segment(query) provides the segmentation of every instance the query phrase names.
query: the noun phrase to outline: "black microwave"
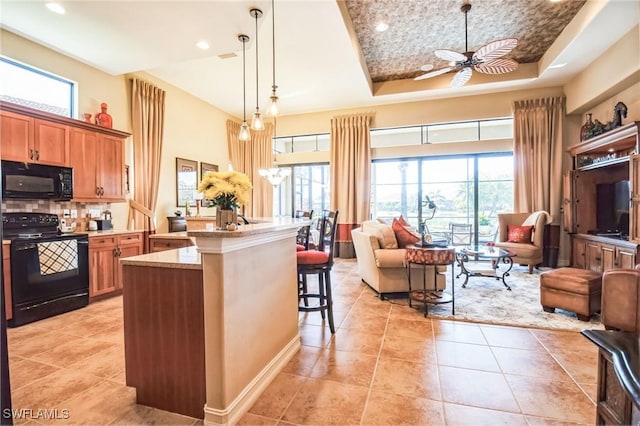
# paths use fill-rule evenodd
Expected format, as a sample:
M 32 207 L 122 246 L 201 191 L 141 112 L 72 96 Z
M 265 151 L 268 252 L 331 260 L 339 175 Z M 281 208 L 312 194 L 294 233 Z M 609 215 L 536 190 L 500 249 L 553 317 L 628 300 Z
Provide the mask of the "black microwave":
M 1 165 L 2 187 L 2 199 L 43 200 L 68 201 L 73 198 L 73 168 L 11 161 L 2 160 Z

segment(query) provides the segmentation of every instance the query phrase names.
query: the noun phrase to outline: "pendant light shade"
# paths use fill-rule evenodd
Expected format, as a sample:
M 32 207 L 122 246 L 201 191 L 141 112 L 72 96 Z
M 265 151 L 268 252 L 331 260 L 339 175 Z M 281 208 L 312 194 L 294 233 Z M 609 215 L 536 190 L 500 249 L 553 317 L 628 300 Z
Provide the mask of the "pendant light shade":
M 258 54 L 258 19 L 264 14 L 261 10 L 253 7 L 250 11 L 251 16 L 255 18 L 255 35 L 256 69 L 256 111 L 254 112 L 251 127 L 252 130 L 262 131 L 265 127 L 259 107 L 259 92 L 258 75 L 259 77 L 258 59 L 259 55 Z
M 243 121 L 240 128 L 239 137 L 239 141 L 249 141 L 251 138 L 249 127 L 246 120 L 246 69 L 245 65 L 246 61 L 245 54 L 246 42 L 249 41 L 249 36 L 242 34 L 238 36 L 238 40 L 242 42 L 243 46 Z
M 273 70 L 272 74 L 273 78 L 272 83 L 272 91 L 270 99 L 270 103 L 267 111 L 268 115 L 276 117 L 279 113 L 278 97 L 276 91 L 277 89 L 275 73 L 275 4 L 274 6 L 275 0 L 271 1 L 272 8 L 271 13 L 272 11 L 272 66 Z

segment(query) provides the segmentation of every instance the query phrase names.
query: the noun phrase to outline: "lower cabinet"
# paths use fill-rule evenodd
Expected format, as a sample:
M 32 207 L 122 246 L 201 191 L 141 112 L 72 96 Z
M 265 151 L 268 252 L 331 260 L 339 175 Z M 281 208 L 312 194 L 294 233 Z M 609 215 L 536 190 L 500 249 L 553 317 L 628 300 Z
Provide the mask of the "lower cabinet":
M 122 271 L 119 259 L 125 257 L 133 256 L 143 254 L 143 232 L 137 233 L 115 234 L 92 236 L 89 239 L 90 298 L 112 294 L 119 294 L 122 289 Z
M 608 270 L 615 269 L 633 269 L 636 264 L 638 249 L 638 245 L 625 240 L 618 240 L 589 235 L 579 234 L 574 234 L 572 237 L 572 267 L 587 269 L 602 273 Z
M 10 253 L 10 244 L 3 244 L 2 256 L 3 264 L 3 275 L 5 312 L 7 320 L 12 319 L 12 301 L 11 278 Z

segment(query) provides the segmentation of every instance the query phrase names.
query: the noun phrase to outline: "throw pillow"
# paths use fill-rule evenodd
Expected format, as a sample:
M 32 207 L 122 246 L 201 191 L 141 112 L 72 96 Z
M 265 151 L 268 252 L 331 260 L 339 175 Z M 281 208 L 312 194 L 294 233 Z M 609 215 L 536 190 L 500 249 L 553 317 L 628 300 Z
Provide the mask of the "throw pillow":
M 396 219 L 399 221 L 402 226 L 409 227 L 411 226 L 409 222 L 401 215 Z
M 387 249 L 394 249 L 399 247 L 396 240 L 395 234 L 390 225 L 381 224 L 376 221 L 367 221 L 362 223 L 362 228 L 363 232 L 375 235 L 379 242 L 380 248 Z
M 391 226 L 394 232 L 399 248 L 404 248 L 408 245 L 414 244 L 420 240 L 420 236 L 414 234 L 405 227 L 398 219 L 394 219 Z
M 533 226 L 527 225 L 508 225 L 508 233 L 507 242 L 520 243 L 531 243 L 531 238 L 532 234 Z

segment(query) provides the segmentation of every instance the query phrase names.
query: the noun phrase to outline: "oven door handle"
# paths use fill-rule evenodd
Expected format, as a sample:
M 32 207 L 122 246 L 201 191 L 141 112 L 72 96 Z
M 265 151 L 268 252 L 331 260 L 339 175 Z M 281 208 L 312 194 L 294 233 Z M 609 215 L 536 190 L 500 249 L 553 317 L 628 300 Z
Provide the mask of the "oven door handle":
M 77 244 L 87 245 L 89 244 L 88 240 L 77 240 Z

